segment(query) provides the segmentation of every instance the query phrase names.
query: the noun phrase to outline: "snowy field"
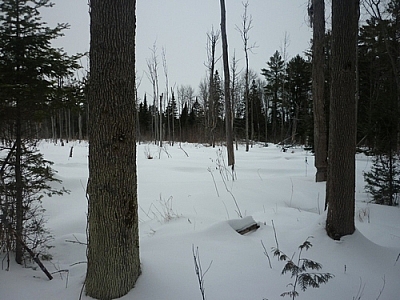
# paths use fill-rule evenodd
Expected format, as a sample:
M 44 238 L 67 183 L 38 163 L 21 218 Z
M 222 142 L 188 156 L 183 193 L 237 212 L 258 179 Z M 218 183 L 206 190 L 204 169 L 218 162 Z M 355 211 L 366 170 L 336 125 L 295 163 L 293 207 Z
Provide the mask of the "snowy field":
M 232 182 L 225 169 L 226 149 L 190 144 L 167 146 L 160 152 L 155 145 L 141 144 L 137 149 L 140 242 L 142 273 L 135 287 L 123 300 L 186 300 L 202 299 L 194 268 L 193 247 L 198 250 L 203 271 L 210 267 L 203 280 L 207 300 L 244 300 L 283 299 L 280 294 L 290 289 L 290 274 L 280 275 L 285 263 L 272 256 L 271 248 L 276 246 L 274 226 L 280 250 L 291 256 L 309 236 L 313 246 L 302 255 L 322 264 L 322 270 L 335 276 L 318 289 L 309 288 L 304 292 L 299 289 L 299 299 L 318 300 L 324 299 L 393 300 L 400 299 L 400 208 L 369 204 L 370 197 L 364 191 L 363 172 L 371 169 L 371 159 L 362 155 L 357 156 L 356 215 L 356 232 L 336 242 L 327 237 L 324 228 L 325 217 L 324 206 L 325 183 L 314 183 L 315 168 L 312 154 L 300 148 L 282 152 L 279 147 L 255 145 L 247 154 L 242 145 L 236 153 L 236 179 Z M 63 147 L 42 141 L 39 147 L 45 158 L 54 161 L 57 177 L 63 180 L 63 186 L 72 192 L 68 195 L 43 199 L 43 203 L 48 221 L 47 226 L 55 237 L 51 251 L 53 260 L 43 262 L 55 278 L 50 282 L 40 269 L 24 268 L 12 263 L 10 271 L 0 270 L 0 300 L 79 300 L 86 270 L 86 247 L 73 241 L 85 242 L 87 202 L 85 196 L 85 188 L 88 176 L 87 163 L 88 147 L 86 143 L 70 142 Z M 241 235 L 233 229 L 238 223 L 239 214 L 253 218 L 261 227 L 256 231 Z M 272 268 L 261 244 L 268 250 Z M 69 158 L 70 146 L 73 146 L 73 157 Z M 146 159 L 149 153 L 154 159 Z M 81 299 L 90 299 L 83 295 Z

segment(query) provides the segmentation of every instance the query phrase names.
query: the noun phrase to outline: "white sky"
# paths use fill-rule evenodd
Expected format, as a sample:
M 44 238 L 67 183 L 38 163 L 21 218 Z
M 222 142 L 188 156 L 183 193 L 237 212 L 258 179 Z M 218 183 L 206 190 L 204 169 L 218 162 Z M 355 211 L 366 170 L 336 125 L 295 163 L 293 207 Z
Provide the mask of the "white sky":
M 142 98 L 145 92 L 151 95 L 153 90 L 146 74 L 147 70 L 146 60 L 151 57 L 151 49 L 155 42 L 158 50 L 160 87 L 160 93 L 164 88 L 164 72 L 162 66 L 162 48 L 165 47 L 169 81 L 170 86 L 190 85 L 197 91 L 200 82 L 206 74 L 206 68 L 204 64 L 207 59 L 206 44 L 207 39 L 206 35 L 213 25 L 215 29 L 220 29 L 220 8 L 218 0 L 137 0 L 137 26 L 136 49 L 137 73 L 143 77 L 138 96 Z M 248 14 L 252 16 L 253 22 L 253 27 L 249 33 L 250 37 L 250 44 L 256 43 L 258 47 L 250 56 L 250 68 L 259 73 L 261 68 L 266 67 L 266 63 L 275 51 L 282 49 L 285 31 L 288 35 L 290 44 L 287 50 L 289 58 L 308 50 L 312 32 L 307 23 L 307 0 L 249 0 Z M 57 22 L 65 22 L 70 24 L 71 28 L 65 32 L 65 36 L 54 43 L 57 47 L 62 47 L 70 54 L 89 51 L 89 18 L 87 0 L 51 0 L 56 4 L 53 8 L 44 10 L 42 14 L 43 20 L 53 25 Z M 244 10 L 242 0 L 226 0 L 228 40 L 230 61 L 234 52 L 239 60 L 239 69 L 244 66 L 243 44 L 239 32 L 235 29 L 236 25 L 240 26 Z M 222 75 L 222 62 L 217 67 Z M 221 53 L 221 42 L 217 47 L 217 51 Z

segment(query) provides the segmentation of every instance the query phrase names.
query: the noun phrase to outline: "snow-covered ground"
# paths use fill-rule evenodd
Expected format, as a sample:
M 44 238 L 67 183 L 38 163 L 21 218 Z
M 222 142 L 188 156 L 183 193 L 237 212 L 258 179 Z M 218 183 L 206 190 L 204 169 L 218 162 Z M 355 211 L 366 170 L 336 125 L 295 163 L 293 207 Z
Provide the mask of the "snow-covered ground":
M 326 299 L 340 299 L 391 300 L 400 299 L 400 208 L 373 205 L 364 190 L 363 172 L 371 168 L 371 159 L 362 155 L 357 156 L 356 215 L 357 232 L 336 242 L 327 237 L 324 228 L 325 216 L 324 207 L 325 183 L 314 183 L 315 171 L 312 154 L 300 148 L 282 152 L 279 147 L 256 145 L 246 153 L 242 145 L 236 153 L 236 178 L 233 182 L 226 171 L 226 149 L 190 144 L 167 146 L 160 152 L 155 145 L 141 144 L 137 149 L 140 243 L 142 273 L 134 289 L 121 299 L 159 300 L 202 299 L 194 267 L 193 249 L 198 249 L 203 272 L 209 267 L 204 279 L 205 294 L 208 300 L 246 300 L 281 299 L 280 294 L 290 289 L 290 274 L 280 275 L 284 264 L 271 254 L 271 248 L 276 246 L 274 226 L 280 250 L 291 256 L 310 235 L 312 247 L 302 255 L 322 264 L 322 272 L 330 272 L 335 277 L 317 289 L 308 288 L 304 293 L 299 289 L 299 299 L 317 300 Z M 40 269 L 23 268 L 13 263 L 9 272 L 0 269 L 0 300 L 78 300 L 86 272 L 86 246 L 71 241 L 85 242 L 87 201 L 85 195 L 85 188 L 88 176 L 87 163 L 88 147 L 86 143 L 70 142 L 63 147 L 42 141 L 39 147 L 46 159 L 52 160 L 64 187 L 72 192 L 68 195 L 43 199 L 48 225 L 55 238 L 51 252 L 53 260 L 43 262 L 55 278 L 50 282 Z M 239 214 L 253 218 L 261 227 L 255 231 L 241 236 L 233 228 L 240 227 Z M 271 269 L 263 248 L 262 242 L 268 251 L 271 261 Z M 74 146 L 73 157 L 69 158 L 70 146 Z M 149 152 L 154 159 L 145 158 Z M 81 299 L 90 299 L 83 295 Z

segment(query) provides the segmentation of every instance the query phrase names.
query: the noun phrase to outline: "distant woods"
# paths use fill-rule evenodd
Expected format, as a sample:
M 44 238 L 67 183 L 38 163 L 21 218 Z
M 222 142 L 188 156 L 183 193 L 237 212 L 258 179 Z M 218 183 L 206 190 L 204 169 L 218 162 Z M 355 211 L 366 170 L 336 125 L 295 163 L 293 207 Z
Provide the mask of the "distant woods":
M 325 79 L 322 88 L 313 92 L 312 77 L 313 54 L 312 49 L 305 49 L 305 52 L 288 58 L 285 49 L 275 50 L 263 66 L 250 66 L 248 74 L 237 66 L 237 54 L 231 52 L 230 63 L 230 76 L 234 137 L 236 141 L 245 143 L 247 135 L 251 142 L 270 142 L 291 145 L 299 144 L 315 147 L 315 115 L 325 119 L 318 122 L 320 129 L 328 134 L 332 63 L 331 32 L 323 28 L 318 47 L 319 70 Z M 368 19 L 360 25 L 357 52 L 357 132 L 356 143 L 359 148 L 364 147 L 377 152 L 386 152 L 390 149 L 397 149 L 399 142 L 399 70 L 400 42 L 398 38 L 400 30 L 400 18 L 398 1 L 388 1 L 386 5 L 374 5 L 374 1 L 366 1 L 363 8 L 370 12 Z M 143 141 L 157 140 L 161 129 L 164 141 L 198 142 L 214 144 L 225 140 L 224 80 L 221 75 L 223 70 L 217 68 L 217 63 L 220 57 L 215 54 L 215 45 L 220 46 L 220 32 L 212 28 L 205 36 L 206 50 L 209 58 L 205 64 L 206 76 L 199 80 L 198 87 L 177 84 L 166 99 L 165 94 L 161 104 L 162 114 L 162 127 L 156 121 L 160 113 L 160 103 L 150 94 L 138 95 L 138 140 Z M 315 100 L 318 95 L 323 98 L 324 105 L 315 105 Z M 310 7 L 311 15 L 314 9 Z M 328 141 L 322 141 L 323 145 Z
M 300 144 L 315 147 L 315 116 L 324 115 L 325 120 L 319 128 L 328 131 L 332 60 L 330 31 L 323 29 L 324 35 L 318 39 L 319 64 L 323 66 L 317 70 L 325 77 L 323 90 L 313 91 L 312 82 L 313 50 L 308 48 L 302 53 L 289 57 L 285 48 L 269 53 L 263 53 L 263 49 L 256 49 L 259 54 L 268 57 L 263 65 L 254 66 L 251 62 L 252 51 L 248 51 L 249 65 L 248 72 L 238 66 L 237 52 L 230 52 L 230 90 L 233 121 L 233 136 L 236 142 L 269 142 L 290 145 Z M 136 93 L 136 110 L 137 138 L 139 142 L 163 140 L 172 144 L 176 142 L 199 142 L 214 145 L 225 140 L 225 93 L 219 51 L 221 44 L 221 32 L 210 26 L 210 31 L 204 33 L 205 51 L 208 59 L 204 62 L 205 78 L 199 78 L 198 86 L 179 84 L 167 85 L 174 80 L 168 74 L 168 69 L 173 69 L 174 65 L 168 65 L 168 56 L 175 53 L 157 52 L 156 46 L 150 49 L 147 74 L 142 78 L 136 77 L 136 86 L 138 90 L 141 81 L 151 80 L 152 90 L 141 95 Z M 364 146 L 375 152 L 384 153 L 399 148 L 399 102 L 400 76 L 399 5 L 397 0 L 378 4 L 374 1 L 364 1 L 363 8 L 368 17 L 360 26 L 357 51 L 357 146 Z M 73 72 L 63 72 L 61 68 L 51 82 L 51 92 L 46 92 L 46 98 L 30 110 L 29 122 L 24 122 L 24 132 L 32 136 L 57 140 L 88 139 L 88 117 L 87 92 L 90 81 L 90 73 L 79 72 L 78 78 Z M 10 134 L 10 102 L 5 100 L 8 96 L 1 92 L 0 125 L 5 136 Z M 252 37 L 245 49 L 250 49 L 261 37 Z M 247 22 L 251 20 L 251 6 L 246 6 Z M 323 97 L 325 106 L 316 105 L 316 97 Z M 244 31 L 251 28 L 239 23 L 235 26 Z M 165 78 L 165 86 L 158 86 L 159 78 Z M 316 9 L 311 7 L 309 12 L 312 17 Z M 7 76 L 2 79 L 2 85 L 6 84 L 3 79 L 12 78 Z M 8 50 L 2 46 L 1 52 Z

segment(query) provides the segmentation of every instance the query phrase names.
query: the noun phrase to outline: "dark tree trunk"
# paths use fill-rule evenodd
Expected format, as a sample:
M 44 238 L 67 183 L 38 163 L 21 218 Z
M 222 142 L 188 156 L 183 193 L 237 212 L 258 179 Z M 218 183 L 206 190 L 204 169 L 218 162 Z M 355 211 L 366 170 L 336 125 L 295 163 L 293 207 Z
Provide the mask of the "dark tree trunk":
M 228 166 L 232 166 L 232 171 L 234 168 L 235 160 L 234 156 L 233 135 L 232 107 L 231 103 L 230 88 L 230 78 L 228 56 L 228 46 L 226 30 L 226 17 L 225 2 L 224 0 L 220 0 L 221 8 L 221 29 L 222 45 L 223 53 L 224 75 L 225 97 L 225 112 L 226 132 L 226 136 L 228 159 Z
M 355 231 L 354 219 L 355 207 L 355 158 L 356 124 L 356 60 L 359 7 L 359 0 L 333 0 L 332 5 L 332 78 L 330 112 L 329 151 L 327 189 L 326 197 L 328 201 L 328 211 L 326 225 L 327 235 L 336 240 Z
M 16 235 L 20 237 L 23 241 L 23 220 L 24 216 L 23 205 L 23 193 L 22 170 L 22 131 L 21 116 L 19 112 L 19 108 L 17 106 L 18 116 L 16 120 L 15 131 L 15 152 L 15 173 L 16 195 L 16 205 L 15 209 L 16 213 Z M 22 264 L 24 251 L 22 244 L 17 241 L 16 244 L 16 255 L 15 259 L 18 264 Z
M 317 182 L 327 181 L 327 132 L 325 111 L 325 105 L 324 88 L 325 84 L 324 71 L 324 62 L 325 58 L 324 51 L 325 27 L 325 19 L 324 0 L 312 0 L 313 10 L 312 20 L 313 32 L 313 48 L 312 71 L 312 91 L 313 99 L 314 121 L 314 143 L 315 161 L 314 163 L 317 170 L 315 178 Z
M 88 220 L 88 238 L 86 294 L 91 297 L 99 299 L 111 299 L 118 298 L 128 293 L 134 286 L 140 271 L 138 228 L 137 179 L 136 166 L 135 81 L 135 40 L 136 18 L 135 13 L 136 1 L 128 0 L 115 1 L 111 0 L 91 0 L 91 19 L 90 32 L 91 36 L 90 57 L 90 65 L 91 75 L 88 96 L 90 118 L 89 123 L 89 178 L 88 193 L 89 197 Z

